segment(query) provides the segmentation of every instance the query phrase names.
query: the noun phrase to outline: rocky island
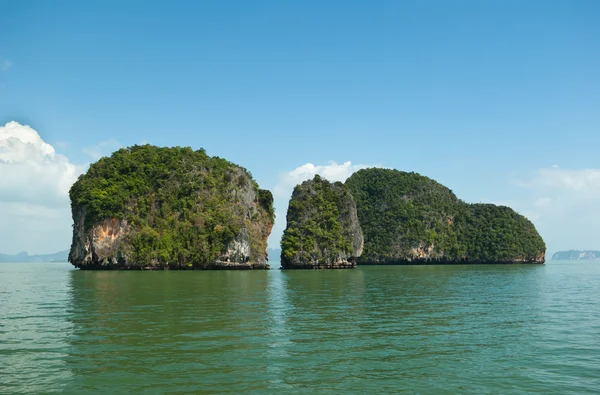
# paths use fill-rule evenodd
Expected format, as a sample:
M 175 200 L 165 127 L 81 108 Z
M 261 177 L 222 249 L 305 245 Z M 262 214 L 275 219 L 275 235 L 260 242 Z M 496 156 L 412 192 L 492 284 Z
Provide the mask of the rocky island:
M 80 177 L 70 190 L 73 224 L 73 237 L 68 262 L 81 269 L 267 269 L 267 240 L 274 222 L 273 198 L 271 192 L 259 188 L 248 171 L 224 159 L 209 156 L 201 149 L 196 151 L 189 148 L 161 148 L 149 145 L 122 149 L 90 166 L 88 172 Z
M 457 263 L 545 263 L 545 243 L 531 222 L 508 207 L 489 204 L 468 204 L 458 199 L 450 189 L 429 178 L 416 173 L 388 169 L 372 168 L 355 172 L 346 182 L 356 202 L 359 220 L 365 236 L 364 251 L 357 264 L 405 264 L 428 263 L 444 264 Z
M 364 241 L 362 230 L 358 221 L 356 205 L 352 196 L 346 186 L 340 182 L 331 183 L 317 175 L 312 180 L 306 181 L 295 187 L 289 206 L 287 214 L 287 225 L 282 238 L 281 264 L 284 269 L 333 269 L 352 268 L 356 266 L 356 259 L 362 254 Z
M 508 207 L 489 204 L 469 204 L 462 201 L 449 189 L 436 181 L 416 173 L 387 169 L 373 168 L 361 170 L 353 174 L 344 185 L 340 183 L 333 184 L 340 190 L 345 186 L 350 196 L 344 199 L 355 203 L 358 223 L 340 221 L 336 211 L 323 214 L 334 206 L 332 197 L 322 198 L 318 188 L 329 185 L 319 178 L 296 187 L 288 212 L 288 226 L 282 240 L 282 266 L 284 261 L 290 267 L 329 267 L 315 264 L 322 261 L 321 251 L 332 252 L 326 249 L 333 244 L 327 237 L 337 240 L 333 250 L 337 253 L 344 252 L 355 234 L 354 230 L 361 228 L 364 235 L 364 250 L 360 249 L 361 254 L 353 254 L 351 262 L 355 259 L 358 265 L 403 264 L 489 264 L 544 263 L 546 245 L 531 222 Z M 345 235 L 347 225 L 351 231 Z

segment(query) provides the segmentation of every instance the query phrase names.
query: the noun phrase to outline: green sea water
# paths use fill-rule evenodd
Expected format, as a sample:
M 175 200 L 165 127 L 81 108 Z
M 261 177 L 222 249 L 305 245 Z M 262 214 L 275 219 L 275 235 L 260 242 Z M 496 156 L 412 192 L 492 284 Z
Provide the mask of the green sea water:
M 324 271 L 90 272 L 74 270 L 66 263 L 0 264 L 0 393 L 145 393 L 149 394 L 332 393 L 492 393 L 543 393 L 600 393 L 600 261 L 551 261 L 544 265 L 361 267 L 355 270 Z

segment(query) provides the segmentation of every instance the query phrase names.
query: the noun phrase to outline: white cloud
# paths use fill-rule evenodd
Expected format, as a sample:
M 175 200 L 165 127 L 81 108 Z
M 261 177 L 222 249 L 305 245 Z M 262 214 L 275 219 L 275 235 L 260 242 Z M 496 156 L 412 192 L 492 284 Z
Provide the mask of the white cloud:
M 72 184 L 83 171 L 84 167 L 73 164 L 64 156 L 56 153 L 54 147 L 46 143 L 33 128 L 9 121 L 5 126 L 0 126 L 0 216 L 1 220 L 0 225 L 0 252 L 13 253 L 23 250 L 33 253 L 58 251 L 67 247 L 70 240 L 71 225 L 70 206 L 68 192 Z
M 550 190 L 568 193 L 581 198 L 590 198 L 595 199 L 600 198 L 600 169 L 563 169 L 555 165 L 550 168 L 543 168 L 538 170 L 534 177 L 528 180 L 519 182 L 522 186 L 539 190 Z
M 358 170 L 370 167 L 382 167 L 379 165 L 354 165 L 349 161 L 339 164 L 331 160 L 327 165 L 315 165 L 311 163 L 307 163 L 296 168 L 288 172 L 281 174 L 279 182 L 274 189 L 275 196 L 284 197 L 289 198 L 294 187 L 304 181 L 312 178 L 317 174 L 332 182 L 340 181 L 344 182 L 348 177 Z
M 600 249 L 600 169 L 565 169 L 555 165 L 551 167 L 539 169 L 527 179 L 516 182 L 529 194 L 527 199 L 528 203 L 520 205 L 520 211 L 533 221 L 540 232 L 545 239 L 549 248 L 553 250 L 568 249 Z
M 97 160 L 105 156 L 109 156 L 115 151 L 123 147 L 123 145 L 118 141 L 113 138 L 108 140 L 101 142 L 93 146 L 90 146 L 83 149 L 84 153 L 90 156 L 92 159 Z
M 361 169 L 372 167 L 383 167 L 380 165 L 370 165 L 360 164 L 354 165 L 349 161 L 339 164 L 333 161 L 325 165 L 316 165 L 311 163 L 307 163 L 287 172 L 281 174 L 279 181 L 273 190 L 275 200 L 274 203 L 276 211 L 276 223 L 269 239 L 270 248 L 279 248 L 280 240 L 286 225 L 285 219 L 290 198 L 294 187 L 306 180 L 311 179 L 317 174 L 332 182 L 341 181 L 343 182 L 355 172 Z

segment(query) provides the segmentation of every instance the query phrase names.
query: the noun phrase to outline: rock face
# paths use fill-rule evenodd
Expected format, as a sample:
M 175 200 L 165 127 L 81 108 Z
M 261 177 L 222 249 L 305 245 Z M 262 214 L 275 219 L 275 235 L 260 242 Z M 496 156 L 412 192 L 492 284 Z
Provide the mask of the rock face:
M 79 178 L 70 191 L 73 222 L 73 240 L 68 260 L 76 267 L 86 269 L 269 269 L 267 262 L 267 240 L 274 222 L 273 198 L 269 191 L 261 190 L 246 170 L 225 160 L 207 156 L 203 150 L 194 151 L 190 148 L 161 148 L 145 145 L 120 150 L 92 165 L 87 173 Z
M 318 175 L 313 179 L 295 187 L 289 206 L 287 214 L 287 225 L 282 240 L 281 264 L 284 269 L 327 269 L 354 268 L 356 264 L 356 259 L 362 254 L 364 241 L 362 230 L 359 224 L 354 200 L 346 187 L 341 183 L 331 183 L 322 179 Z
M 386 169 L 365 169 L 355 173 L 345 182 L 356 202 L 360 224 L 364 232 L 365 242 L 364 254 L 358 259 L 358 264 L 430 264 L 481 263 L 545 263 L 545 244 L 531 222 L 508 207 L 485 204 L 468 204 L 458 199 L 451 190 L 431 179 L 418 174 Z
M 117 266 L 127 266 L 127 256 L 121 253 L 126 250 L 123 245 L 130 230 L 126 219 L 108 218 L 101 222 L 94 224 L 88 232 L 85 231 L 84 221 L 85 217 L 85 208 L 83 207 L 73 213 L 74 221 L 74 230 L 72 246 L 69 256 L 69 262 L 73 263 L 76 267 L 89 268 L 105 268 Z

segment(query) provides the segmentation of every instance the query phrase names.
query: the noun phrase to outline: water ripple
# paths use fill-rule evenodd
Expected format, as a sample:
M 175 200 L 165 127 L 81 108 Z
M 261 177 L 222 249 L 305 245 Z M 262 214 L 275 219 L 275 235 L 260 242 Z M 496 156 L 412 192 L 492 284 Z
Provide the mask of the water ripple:
M 600 306 L 600 265 L 596 263 L 554 262 L 544 266 L 473 266 L 367 267 L 349 271 L 189 272 L 77 272 L 62 264 L 0 264 L 0 393 L 196 393 L 201 394 L 276 393 L 475 393 L 597 393 L 600 386 Z

